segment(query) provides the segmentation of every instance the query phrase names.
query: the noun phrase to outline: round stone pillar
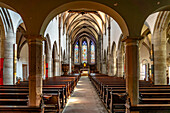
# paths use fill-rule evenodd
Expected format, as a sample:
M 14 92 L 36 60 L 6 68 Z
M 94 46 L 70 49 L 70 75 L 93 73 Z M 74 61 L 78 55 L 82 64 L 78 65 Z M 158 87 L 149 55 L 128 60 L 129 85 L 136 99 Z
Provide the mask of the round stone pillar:
M 48 77 L 52 77 L 52 57 L 50 49 L 47 55 L 46 54 L 47 58 L 46 59 L 48 60 L 46 61 L 48 64 Z
M 139 57 L 138 53 L 139 55 L 138 44 L 138 40 L 128 38 L 128 39 L 123 40 L 126 42 L 125 48 L 126 47 L 125 53 L 126 52 L 125 58 L 126 68 L 125 72 L 126 78 L 126 92 L 127 92 L 130 99 L 131 105 L 134 106 L 138 104 L 139 88 Z
M 96 50 L 96 47 L 97 47 L 97 54 L 95 50 L 95 58 L 97 58 L 97 60 L 95 60 L 96 65 L 97 64 L 97 69 L 101 73 L 101 47 L 102 46 L 101 43 L 102 43 L 101 35 L 98 35 L 98 41 L 95 48 Z M 91 49 L 91 46 L 90 46 L 90 49 Z M 98 62 L 96 63 L 96 61 Z M 91 45 L 91 44 L 90 45 Z M 91 51 L 90 52 L 91 52 Z
M 16 39 L 12 30 L 11 29 L 7 32 L 7 36 L 4 41 L 4 57 L 3 72 L 3 85 L 13 85 L 13 44 L 15 43 Z
M 118 50 L 117 55 L 118 60 L 116 61 L 118 61 L 117 64 L 117 73 L 118 75 L 116 76 L 121 77 L 123 77 L 123 59 L 122 50 Z
M 103 74 L 107 74 L 107 70 L 105 69 L 107 68 L 106 65 L 107 67 L 106 62 L 104 59 L 103 61 L 102 64 L 103 62 L 102 68 L 102 72 Z
M 109 73 L 107 73 L 111 76 L 114 76 L 115 74 L 115 65 L 113 64 L 115 64 L 114 60 L 114 56 L 112 55 L 111 54 L 110 60 L 107 62 L 111 65 L 109 66 L 110 70 L 109 68 Z
M 73 55 L 72 47 L 72 43 L 70 38 L 69 41 L 70 39 L 69 46 L 69 73 L 72 73 L 72 53 Z
M 42 51 L 43 47 L 43 42 L 41 42 L 45 39 L 40 36 L 37 36 L 30 35 L 26 36 L 28 41 L 29 49 L 29 106 L 39 106 L 40 104 L 41 97 L 40 97 L 42 93 L 42 87 L 43 67 L 42 63 L 43 65 L 43 49 Z
M 57 73 L 58 70 L 56 69 L 58 68 L 57 65 L 57 59 L 53 59 L 54 63 L 53 61 L 53 76 L 58 76 Z
M 167 85 L 166 70 L 166 30 L 158 31 L 160 30 L 155 30 L 153 37 L 154 41 L 154 84 L 157 85 Z
M 110 77 L 111 73 L 111 60 L 110 62 L 111 58 L 110 50 L 111 44 L 110 38 L 111 34 L 111 20 L 109 16 L 108 23 L 108 49 L 107 53 L 108 51 L 107 60 L 107 72 Z
M 56 63 L 56 75 L 59 76 L 60 76 L 60 72 L 59 67 L 60 66 L 59 63 L 59 58 Z

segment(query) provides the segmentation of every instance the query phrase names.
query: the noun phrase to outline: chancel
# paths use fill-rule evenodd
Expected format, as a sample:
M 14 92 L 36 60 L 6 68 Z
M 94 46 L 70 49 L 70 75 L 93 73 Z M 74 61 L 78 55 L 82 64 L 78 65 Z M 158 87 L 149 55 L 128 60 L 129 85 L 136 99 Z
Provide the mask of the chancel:
M 82 0 L 36 0 L 32 1 L 26 0 L 18 1 L 4 0 L 0 0 L 0 113 L 109 113 L 170 113 L 170 20 L 170 0 L 141 0 Z

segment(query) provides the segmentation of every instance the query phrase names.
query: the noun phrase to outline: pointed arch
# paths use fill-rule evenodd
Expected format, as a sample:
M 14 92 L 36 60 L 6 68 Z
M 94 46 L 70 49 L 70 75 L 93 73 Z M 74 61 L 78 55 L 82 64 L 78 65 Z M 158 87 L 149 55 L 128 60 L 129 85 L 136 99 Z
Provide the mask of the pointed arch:
M 91 62 L 93 65 L 95 62 L 95 44 L 91 39 L 90 42 L 90 50 Z
M 124 34 L 121 34 L 119 39 L 118 44 L 117 50 L 120 50 L 123 42 L 122 43 L 123 35 Z
M 86 39 L 84 38 L 82 41 L 82 56 L 81 54 L 82 58 L 82 63 L 87 63 L 87 56 L 88 52 L 87 54 L 88 48 L 88 44 Z
M 17 59 L 20 59 L 20 53 L 24 45 L 27 44 L 27 41 L 24 35 L 26 31 L 25 30 L 20 24 L 17 29 L 16 37 L 17 51 Z
M 116 44 L 113 40 L 111 52 L 111 56 L 115 56 L 116 54 Z
M 74 44 L 74 61 L 75 65 L 77 63 L 79 63 L 79 55 L 80 57 L 79 53 L 80 49 L 80 45 L 79 40 Z
M 58 53 L 57 46 L 57 42 L 55 41 L 53 45 L 52 58 L 54 59 L 58 59 Z
M 116 60 L 116 55 L 117 57 L 116 52 L 116 44 L 113 40 L 112 46 L 110 60 L 109 58 L 110 62 L 109 61 L 110 65 L 109 66 L 110 70 L 109 68 L 110 74 L 111 76 L 115 76 L 116 74 L 116 68 L 117 70 L 116 63 L 117 63 Z
M 51 51 L 51 42 L 49 34 L 47 32 L 45 43 L 45 54 L 48 55 Z

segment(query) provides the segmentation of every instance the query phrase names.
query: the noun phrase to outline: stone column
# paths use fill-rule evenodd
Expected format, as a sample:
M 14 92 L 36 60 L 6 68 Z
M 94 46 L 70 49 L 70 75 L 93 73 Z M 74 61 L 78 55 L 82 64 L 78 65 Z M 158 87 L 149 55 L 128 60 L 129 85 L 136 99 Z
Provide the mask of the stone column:
M 72 45 L 71 39 L 70 38 L 69 47 L 70 45 L 69 50 L 69 73 L 73 72 L 72 71 L 72 58 L 71 60 L 72 56 L 72 49 L 71 45 Z
M 103 53 L 103 35 L 101 38 L 101 65 L 100 63 L 101 67 L 100 65 L 101 69 L 102 70 L 100 70 L 102 74 L 103 70 L 102 72 L 103 68 L 103 65 L 102 67 L 103 63 L 103 58 L 104 60 Z
M 139 88 L 139 58 L 138 53 L 139 55 L 138 44 L 138 40 L 128 38 L 124 40 L 126 43 L 126 51 L 125 49 L 126 55 L 125 61 L 126 65 L 126 71 L 125 69 L 126 78 L 126 92 L 127 92 L 131 102 L 131 105 L 134 106 L 138 104 Z
M 72 52 L 71 59 L 72 67 L 70 68 L 74 70 L 74 68 L 71 68 L 74 67 L 74 48 L 72 44 Z
M 110 50 L 110 46 L 111 48 L 110 44 L 111 46 L 110 41 L 110 33 L 111 27 L 110 18 L 109 16 L 108 23 L 108 52 L 107 65 L 108 69 L 107 67 L 108 71 L 107 69 L 108 75 L 111 75 L 111 67 L 110 69 L 111 64 L 110 59 L 111 61 L 110 55 L 111 57 Z
M 70 52 L 71 52 L 70 47 L 71 42 L 70 41 L 70 36 L 68 39 L 68 64 L 70 64 Z M 69 66 L 69 73 L 70 71 L 70 65 Z
M 79 62 L 81 65 L 82 61 L 82 40 L 78 41 L 80 42 L 79 48 L 80 52 L 79 56 L 80 58 L 80 62 Z
M 107 69 L 106 60 L 106 51 L 104 49 L 104 57 L 102 63 L 103 63 L 102 68 L 102 72 L 103 74 L 107 74 L 107 72 L 106 67 Z
M 60 72 L 59 67 L 60 66 L 59 63 L 59 59 L 58 59 L 57 63 L 56 67 L 57 65 L 57 75 L 60 76 Z
M 68 37 L 67 39 L 68 36 L 66 34 L 66 62 L 68 65 L 68 58 L 69 60 L 68 54 L 69 56 L 68 49 Z
M 106 62 L 104 60 L 103 62 L 102 69 L 102 73 L 105 74 L 107 74 L 106 66 Z
M 17 72 L 17 44 L 13 44 L 13 84 L 16 84 L 16 80 Z
M 110 63 L 109 70 L 109 75 L 112 76 L 116 75 L 116 58 L 115 51 L 113 50 L 110 56 L 110 60 L 107 62 Z
M 60 76 L 62 72 L 61 65 L 62 65 L 61 62 L 61 18 L 59 14 L 58 25 L 60 26 L 58 27 L 59 37 L 59 74 Z
M 53 76 L 58 76 L 59 74 L 59 65 L 58 64 L 59 60 L 58 59 L 54 59 L 53 68 Z
M 3 85 L 3 71 L 4 57 L 4 42 L 5 36 L 3 35 L 3 31 L 5 33 L 2 29 L 1 27 L 4 27 L 2 26 L 1 25 L 0 29 L 2 33 L 0 35 L 0 85 Z
M 7 31 L 7 36 L 4 41 L 4 58 L 3 73 L 3 85 L 13 85 L 13 44 L 15 43 L 16 39 L 12 30 L 10 28 L 8 32 Z
M 110 60 L 107 62 L 110 63 L 110 67 L 109 68 L 110 72 L 109 73 L 110 76 L 114 76 L 115 75 L 114 70 L 115 72 L 114 68 L 115 70 L 115 63 L 114 58 L 115 60 L 114 55 L 110 55 Z
M 90 64 L 91 64 L 91 46 L 90 41 L 88 42 L 87 40 L 87 63 Z
M 119 77 L 123 77 L 123 56 L 121 48 L 119 51 L 118 49 L 117 56 L 118 60 L 117 71 L 118 74 L 116 75 Z
M 154 84 L 157 85 L 167 85 L 166 70 L 166 30 L 155 30 L 153 37 L 154 41 Z
M 51 50 L 48 50 L 48 52 L 46 56 L 46 60 L 48 64 L 48 77 L 52 77 L 52 57 Z
M 29 49 L 29 106 L 39 106 L 40 104 L 40 100 L 41 100 L 40 96 L 42 93 L 42 88 L 43 66 L 42 68 L 43 60 L 43 55 L 42 57 L 43 53 L 42 49 L 43 43 L 42 44 L 43 40 L 45 39 L 40 36 L 29 35 L 27 36 L 26 36 L 28 41 Z
M 97 54 L 95 52 L 95 56 L 97 55 L 96 59 L 97 57 L 97 68 L 100 73 L 101 67 L 100 68 L 101 64 L 100 66 L 101 62 L 101 35 L 98 35 L 98 41 L 97 48 L 96 47 L 95 45 L 95 49 L 97 49 L 97 53 Z

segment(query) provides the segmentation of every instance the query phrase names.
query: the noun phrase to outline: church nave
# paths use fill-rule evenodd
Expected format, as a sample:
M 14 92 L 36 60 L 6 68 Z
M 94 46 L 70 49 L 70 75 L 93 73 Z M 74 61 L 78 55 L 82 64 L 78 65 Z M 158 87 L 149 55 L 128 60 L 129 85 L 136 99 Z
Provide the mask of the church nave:
M 170 0 L 0 0 L 0 113 L 108 113 L 170 113 Z
M 99 98 L 97 94 L 88 77 L 86 76 L 82 76 L 79 81 L 77 85 L 74 90 L 74 91 L 68 101 L 68 103 L 63 111 L 63 113 L 108 113 L 103 104 Z

